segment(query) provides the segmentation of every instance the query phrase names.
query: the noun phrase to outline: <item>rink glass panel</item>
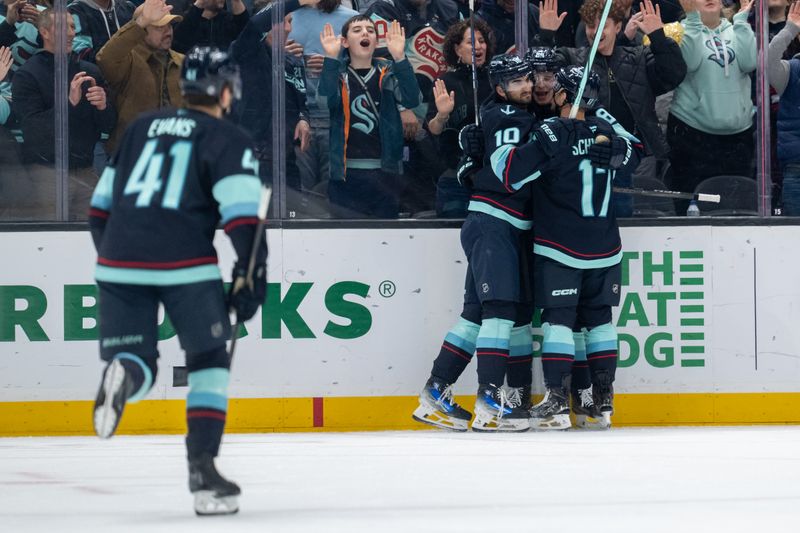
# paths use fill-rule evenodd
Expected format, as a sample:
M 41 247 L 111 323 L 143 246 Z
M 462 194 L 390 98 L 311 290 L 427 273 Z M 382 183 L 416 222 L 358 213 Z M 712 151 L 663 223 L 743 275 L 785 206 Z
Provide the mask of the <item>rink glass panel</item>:
M 271 153 L 261 158 L 261 176 L 274 187 L 273 203 L 270 215 L 272 221 L 306 219 L 327 220 L 326 225 L 335 226 L 350 218 L 360 220 L 369 226 L 375 219 L 357 211 L 332 215 L 329 194 L 330 177 L 324 172 L 325 150 L 323 133 L 312 120 L 311 144 L 304 154 L 295 138 L 296 117 L 287 116 L 287 84 L 285 78 L 283 8 L 273 10 L 272 71 L 272 88 L 264 87 L 265 97 L 271 98 L 272 126 Z M 85 206 L 70 203 L 69 198 L 76 183 L 90 181 L 101 172 L 106 157 L 103 142 L 97 144 L 93 165 L 77 175 L 68 165 L 70 147 L 67 97 L 63 96 L 57 103 L 54 114 L 54 161 L 45 165 L 23 162 L 20 156 L 21 148 L 15 139 L 22 139 L 18 125 L 8 124 L 0 127 L 0 222 L 65 222 L 86 220 Z M 764 77 L 768 36 L 765 30 L 767 1 L 759 1 L 753 9 L 757 11 L 756 37 L 758 52 L 757 75 L 753 85 L 755 107 L 753 145 L 753 163 L 747 175 L 756 180 L 755 204 L 733 214 L 746 215 L 749 211 L 767 217 L 781 208 L 772 181 L 779 182 L 770 139 L 771 119 L 769 112 L 770 99 Z M 422 134 L 404 149 L 406 172 L 392 183 L 399 202 L 397 219 L 438 219 L 443 212 L 441 205 L 453 194 L 464 193 L 451 181 L 443 184 L 441 171 L 429 162 L 436 162 L 436 142 Z M 682 212 L 675 213 L 670 201 L 636 196 L 633 200 L 633 218 L 657 218 L 668 215 L 684 216 Z M 517 11 L 516 32 L 516 47 L 520 49 L 529 44 L 524 0 L 520 0 Z M 55 74 L 61 95 L 67 95 L 66 53 L 57 53 Z M 309 93 L 308 106 L 317 105 L 314 97 L 316 81 L 312 72 L 305 85 Z M 56 24 L 57 42 L 66 43 L 65 25 Z M 56 12 L 65 13 L 66 0 L 56 0 Z M 43 187 L 35 195 L 29 192 L 34 183 Z M 432 148 L 434 154 L 418 155 Z M 643 188 L 652 188 L 652 184 L 643 183 Z M 659 115 L 665 122 L 666 113 Z M 308 170 L 312 164 L 317 170 Z M 670 187 L 668 179 L 663 185 Z

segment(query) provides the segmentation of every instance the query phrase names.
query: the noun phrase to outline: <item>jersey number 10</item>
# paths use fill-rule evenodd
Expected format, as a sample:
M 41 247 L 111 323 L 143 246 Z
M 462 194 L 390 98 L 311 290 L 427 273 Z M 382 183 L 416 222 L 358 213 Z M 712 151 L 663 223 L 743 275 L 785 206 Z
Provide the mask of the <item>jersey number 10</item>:
M 161 173 L 165 157 L 164 153 L 155 153 L 159 139 L 151 139 L 145 145 L 139 158 L 136 163 L 123 191 L 125 195 L 138 194 L 136 201 L 136 207 L 147 207 L 151 205 L 154 194 L 162 189 Z M 192 148 L 192 143 L 188 141 L 178 141 L 169 149 L 169 155 L 172 159 L 169 175 L 166 181 L 166 188 L 162 196 L 161 207 L 169 209 L 178 209 L 189 165 Z
M 609 171 L 603 168 L 594 168 L 589 159 L 582 159 L 579 165 L 582 177 L 582 190 L 581 194 L 582 216 L 587 217 L 607 217 L 611 194 L 611 183 L 614 178 L 615 171 Z M 603 197 L 603 202 L 599 214 L 596 213 L 593 200 L 596 174 L 606 174 L 605 189 Z

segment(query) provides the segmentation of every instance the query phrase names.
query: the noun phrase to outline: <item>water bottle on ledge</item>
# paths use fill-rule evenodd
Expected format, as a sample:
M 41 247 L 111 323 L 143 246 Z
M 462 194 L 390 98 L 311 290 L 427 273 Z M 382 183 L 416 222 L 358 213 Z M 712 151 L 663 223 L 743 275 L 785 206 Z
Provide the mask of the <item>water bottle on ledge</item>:
M 696 201 L 695 200 L 691 200 L 688 208 L 686 214 L 686 216 L 691 217 L 696 217 L 700 216 L 700 211 Z

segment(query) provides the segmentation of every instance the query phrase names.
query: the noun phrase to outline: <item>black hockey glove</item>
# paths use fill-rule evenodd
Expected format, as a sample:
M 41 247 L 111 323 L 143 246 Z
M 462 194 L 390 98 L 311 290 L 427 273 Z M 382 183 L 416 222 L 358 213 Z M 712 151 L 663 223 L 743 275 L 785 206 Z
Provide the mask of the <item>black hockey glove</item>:
M 468 189 L 473 189 L 473 175 L 483 167 L 470 157 L 465 155 L 460 159 L 456 173 L 456 177 L 460 185 Z
M 478 125 L 470 124 L 461 129 L 459 133 L 459 145 L 464 155 L 470 157 L 474 160 L 478 161 L 482 161 L 485 151 L 484 136 L 482 128 Z
M 246 280 L 247 268 L 246 264 L 241 264 L 237 262 L 234 266 L 228 302 L 229 307 L 236 312 L 237 322 L 244 322 L 252 318 L 258 309 L 265 302 L 267 284 L 266 277 L 266 263 L 258 264 L 254 269 L 253 274 L 252 284 L 248 284 Z
M 588 157 L 595 167 L 615 169 L 621 168 L 630 158 L 632 154 L 632 147 L 624 138 L 617 136 L 612 136 L 610 140 L 605 136 L 599 134 L 594 144 L 590 146 L 587 152 Z

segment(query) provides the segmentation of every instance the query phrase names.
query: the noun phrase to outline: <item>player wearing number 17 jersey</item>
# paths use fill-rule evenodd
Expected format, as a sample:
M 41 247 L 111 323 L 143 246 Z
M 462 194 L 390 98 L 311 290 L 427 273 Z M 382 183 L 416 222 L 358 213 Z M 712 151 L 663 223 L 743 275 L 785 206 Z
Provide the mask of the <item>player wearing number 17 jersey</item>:
M 239 73 L 226 53 L 216 48 L 192 48 L 183 64 L 181 87 L 187 108 L 143 115 L 128 127 L 118 150 L 97 185 L 91 202 L 90 227 L 98 254 L 95 276 L 99 290 L 100 357 L 107 362 L 94 408 L 94 428 L 99 437 L 108 438 L 115 432 L 125 405 L 142 399 L 153 385 L 157 374 L 158 307 L 161 302 L 175 329 L 186 356 L 189 388 L 187 402 L 189 489 L 195 496 L 195 511 L 199 514 L 224 514 L 238 511 L 239 486 L 221 477 L 214 465 L 225 424 L 230 361 L 225 345 L 231 334 L 228 306 L 235 308 L 238 322 L 251 318 L 265 298 L 267 249 L 263 229 L 256 239 L 261 186 L 249 136 L 221 118 L 239 92 Z M 227 301 L 212 240 L 219 222 L 230 238 L 239 260 L 234 267 L 234 287 Z M 250 283 L 240 283 L 252 253 L 256 254 L 254 275 Z
M 560 110 L 560 117 L 545 120 L 535 130 L 530 142 L 510 152 L 506 158 L 504 180 L 514 190 L 533 180 L 534 218 L 534 300 L 543 310 L 542 362 L 546 388 L 545 399 L 531 409 L 531 426 L 535 429 L 564 429 L 570 427 L 566 385 L 575 355 L 573 329 L 576 324 L 582 325 L 586 341 L 586 355 L 589 362 L 596 415 L 608 426 L 612 412 L 613 388 L 617 358 L 617 334 L 612 322 L 611 307 L 619 304 L 620 284 L 621 239 L 613 207 L 612 183 L 615 177 L 634 172 L 642 154 L 642 147 L 638 140 L 623 129 L 611 115 L 596 106 L 599 86 L 597 75 L 591 72 L 580 102 L 575 101 L 584 71 L 582 67 L 562 68 L 556 75 L 555 101 Z M 579 106 L 577 119 L 567 118 L 573 105 Z M 531 175 L 530 168 L 538 169 Z

